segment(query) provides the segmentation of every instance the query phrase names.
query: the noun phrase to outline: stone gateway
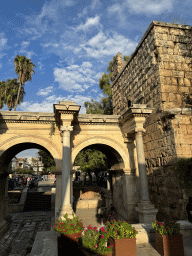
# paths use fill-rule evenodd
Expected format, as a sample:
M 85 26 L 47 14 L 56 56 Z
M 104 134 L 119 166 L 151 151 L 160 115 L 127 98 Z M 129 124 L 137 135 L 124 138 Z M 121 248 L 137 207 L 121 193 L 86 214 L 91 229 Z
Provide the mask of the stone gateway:
M 103 115 L 79 114 L 81 106 L 72 101 L 61 101 L 53 106 L 54 113 L 6 111 L 0 111 L 0 228 L 1 234 L 5 231 L 7 224 L 5 219 L 9 211 L 7 187 L 10 161 L 16 155 L 23 150 L 31 148 L 36 148 L 49 151 L 56 163 L 56 169 L 55 222 L 66 213 L 72 218 L 73 187 L 72 186 L 73 164 L 78 153 L 88 146 L 95 145 L 106 154 L 110 162 L 108 189 L 106 193 L 106 201 L 107 205 L 113 204 L 117 210 L 117 217 L 130 223 L 151 223 L 156 217 L 164 214 L 175 217 L 180 220 L 187 219 L 185 208 L 187 203 L 183 191 L 179 186 L 174 173 L 174 163 L 179 157 L 192 157 L 192 89 L 191 85 L 192 77 L 192 27 L 177 25 L 153 21 L 144 35 L 135 51 L 127 62 L 123 63 L 121 53 L 118 53 L 113 63 L 113 115 Z M 50 125 L 55 124 L 55 130 L 50 137 Z

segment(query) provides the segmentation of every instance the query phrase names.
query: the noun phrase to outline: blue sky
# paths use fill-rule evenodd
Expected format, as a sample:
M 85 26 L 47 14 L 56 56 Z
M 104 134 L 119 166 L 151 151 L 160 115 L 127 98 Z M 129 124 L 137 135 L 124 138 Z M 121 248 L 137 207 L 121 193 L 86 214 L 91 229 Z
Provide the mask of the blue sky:
M 76 0 L 6 0 L 1 3 L 0 12 L 0 81 L 5 81 L 8 79 L 18 78 L 15 73 L 14 64 L 14 59 L 17 55 L 23 55 L 30 59 L 36 65 L 35 72 L 32 76 L 32 81 L 27 82 L 24 87 L 26 92 L 23 103 L 17 107 L 17 111 L 46 112 L 53 112 L 53 103 L 59 103 L 60 100 L 72 100 L 81 105 L 81 114 L 85 113 L 84 102 L 93 99 L 99 101 L 102 93 L 98 85 L 98 81 L 102 74 L 107 69 L 109 61 L 120 51 L 123 55 L 131 55 L 135 49 L 152 20 L 168 22 L 175 22 L 181 24 L 192 25 L 191 10 L 191 0 L 182 0 L 126 0 L 122 1 L 108 0 L 86 0 L 82 1 Z M 19 156 L 27 156 L 23 152 Z M 2 110 L 9 110 L 5 106 Z M 30 153 L 28 156 L 35 155 Z M 33 150 L 27 152 L 36 152 Z

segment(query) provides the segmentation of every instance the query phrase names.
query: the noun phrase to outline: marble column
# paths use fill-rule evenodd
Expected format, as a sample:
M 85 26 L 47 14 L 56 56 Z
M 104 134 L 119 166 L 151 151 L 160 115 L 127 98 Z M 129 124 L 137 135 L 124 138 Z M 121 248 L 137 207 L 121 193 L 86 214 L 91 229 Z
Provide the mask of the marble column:
M 139 216 L 139 222 L 142 223 L 150 223 L 156 219 L 156 213 L 159 211 L 154 207 L 149 198 L 148 185 L 146 170 L 145 158 L 143 140 L 143 132 L 145 132 L 145 129 L 140 128 L 136 128 L 135 130 L 136 134 L 135 139 L 136 137 L 136 142 L 137 158 L 139 174 L 140 187 L 140 191 L 141 197 L 140 202 L 136 208 L 138 212 Z
M 75 172 L 75 170 L 70 170 L 70 194 L 71 198 L 70 199 L 71 205 L 73 205 L 73 175 Z
M 70 169 L 71 159 L 70 140 L 70 133 L 73 129 L 73 127 L 71 126 L 63 126 L 62 125 L 61 130 L 63 133 L 63 151 L 62 170 L 61 189 L 61 206 L 59 216 L 59 218 L 65 218 L 62 216 L 68 213 L 68 218 L 72 218 L 73 208 L 72 210 L 71 202 L 71 198 L 70 193 L 71 195 L 70 182 Z

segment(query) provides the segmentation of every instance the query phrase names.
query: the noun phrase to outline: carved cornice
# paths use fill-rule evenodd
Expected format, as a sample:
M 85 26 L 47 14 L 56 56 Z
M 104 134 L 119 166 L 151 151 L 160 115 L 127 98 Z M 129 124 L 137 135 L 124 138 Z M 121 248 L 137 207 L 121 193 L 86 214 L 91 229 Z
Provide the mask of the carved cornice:
M 55 121 L 47 121 L 39 120 L 41 121 L 33 120 L 35 121 L 31 120 L 10 120 L 0 119 L 0 123 L 27 123 L 42 124 L 50 124 L 54 122 L 55 123 L 57 122 Z

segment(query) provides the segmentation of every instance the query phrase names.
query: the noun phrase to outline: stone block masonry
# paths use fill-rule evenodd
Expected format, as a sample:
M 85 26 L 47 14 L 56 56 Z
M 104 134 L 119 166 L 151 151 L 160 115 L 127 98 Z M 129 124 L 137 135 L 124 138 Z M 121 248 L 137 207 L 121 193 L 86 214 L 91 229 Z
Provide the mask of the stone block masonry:
M 122 56 L 119 52 L 113 62 L 113 82 L 112 86 L 114 115 L 120 115 L 126 111 L 132 104 L 147 104 L 147 107 L 153 107 L 154 111 L 146 120 L 144 127 L 146 131 L 143 136 L 147 171 L 150 199 L 158 210 L 158 219 L 165 215 L 177 219 L 186 219 L 187 215 L 185 209 L 187 202 L 184 198 L 183 191 L 179 185 L 175 176 L 174 169 L 175 162 L 180 158 L 192 157 L 192 92 L 192 27 L 184 25 L 179 25 L 153 21 L 150 25 L 137 47 L 135 51 L 125 65 L 122 60 Z

